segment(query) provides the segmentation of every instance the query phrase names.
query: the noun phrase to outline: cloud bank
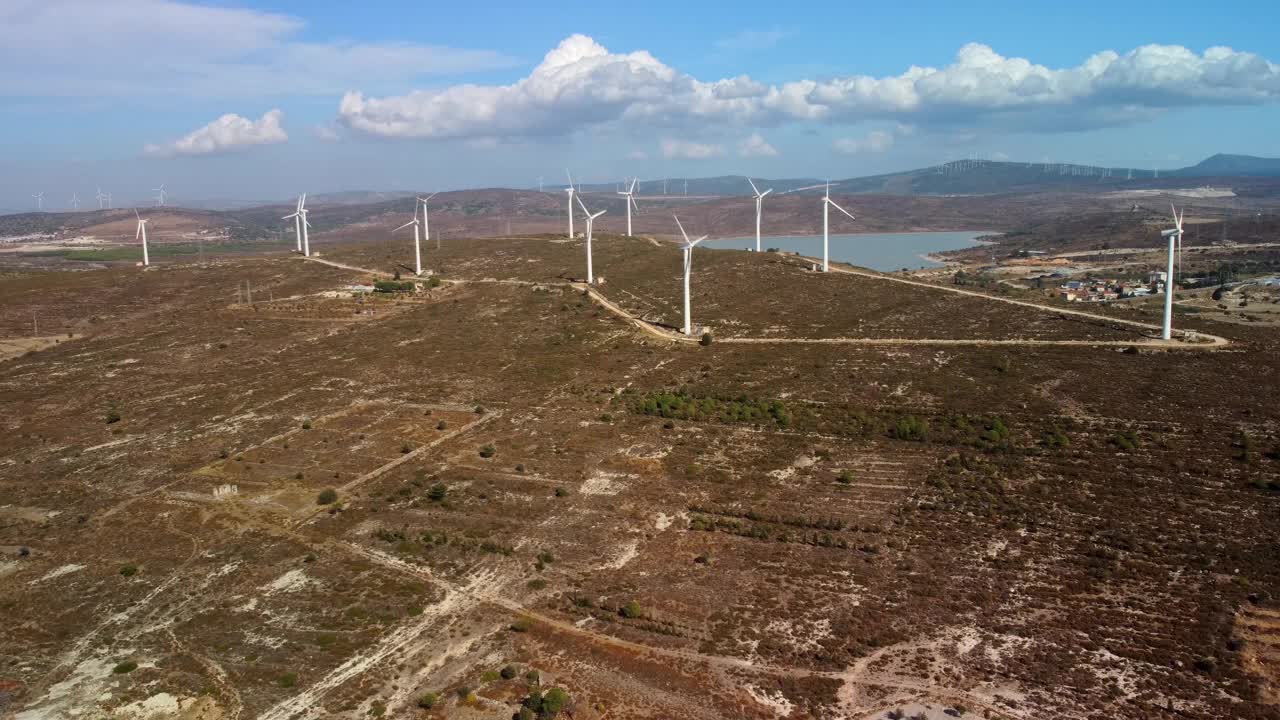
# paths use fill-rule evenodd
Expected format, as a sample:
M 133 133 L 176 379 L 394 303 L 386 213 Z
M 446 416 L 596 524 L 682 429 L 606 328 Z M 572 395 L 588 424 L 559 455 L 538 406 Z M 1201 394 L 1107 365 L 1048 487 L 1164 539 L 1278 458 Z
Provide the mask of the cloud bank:
M 235 114 L 227 114 L 177 140 L 162 144 L 149 144 L 143 149 L 147 154 L 162 156 L 187 155 L 187 156 L 216 154 L 237 151 L 253 146 L 284 143 L 289 137 L 281 126 L 282 110 L 274 109 L 267 112 L 256 122 Z
M 303 41 L 297 38 L 307 24 L 298 17 L 246 8 L 220 7 L 175 0 L 43 0 L 0 3 L 0 97 L 118 97 L 147 98 L 163 94 L 204 98 L 232 98 L 332 94 L 372 82 L 386 88 L 400 88 L 430 76 L 511 67 L 514 60 L 498 52 L 396 42 Z
M 912 66 L 896 76 L 853 75 L 825 80 L 802 79 L 768 86 L 746 76 L 704 81 L 670 67 L 647 52 L 613 53 L 586 35 L 572 35 L 547 54 L 529 75 L 509 85 L 466 84 L 374 98 L 359 90 L 346 93 L 339 106 L 338 121 L 355 130 L 377 136 L 440 139 L 478 137 L 520 138 L 566 135 L 584 129 L 613 125 L 648 125 L 694 128 L 711 122 L 769 128 L 802 121 L 844 124 L 878 120 L 902 122 L 917 126 L 986 126 L 1037 131 L 1096 128 L 1132 123 L 1173 108 L 1203 105 L 1246 105 L 1280 101 L 1280 66 L 1255 54 L 1215 46 L 1199 54 L 1181 46 L 1146 45 L 1122 54 L 1112 51 L 1099 52 L 1074 67 L 1052 69 L 1023 58 L 1004 57 L 986 45 L 971 43 L 960 48 L 951 64 L 942 68 Z

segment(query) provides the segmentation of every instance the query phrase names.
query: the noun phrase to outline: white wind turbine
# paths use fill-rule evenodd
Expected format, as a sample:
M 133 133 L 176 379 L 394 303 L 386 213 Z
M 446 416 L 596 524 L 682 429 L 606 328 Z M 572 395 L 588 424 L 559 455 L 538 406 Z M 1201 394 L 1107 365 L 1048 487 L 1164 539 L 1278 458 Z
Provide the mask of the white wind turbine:
M 582 202 L 579 195 L 576 200 L 586 216 L 586 237 L 587 279 L 587 284 L 591 285 L 594 284 L 594 280 L 592 258 L 592 248 L 593 226 L 594 220 L 607 212 L 607 210 L 602 210 L 593 215 Z
M 415 270 L 415 275 L 421 275 L 422 271 L 420 245 L 420 224 L 417 214 L 417 206 L 418 200 L 415 200 L 413 220 L 395 229 L 393 233 L 412 225 L 414 232 Z
M 425 198 L 417 197 L 417 202 L 422 203 L 423 217 L 423 239 L 429 242 L 431 238 L 429 224 L 429 214 L 427 205 L 428 201 L 438 194 L 438 192 L 430 195 Z M 439 249 L 439 242 L 437 242 L 437 249 Z M 415 217 L 416 215 L 416 204 L 415 206 Z M 437 241 L 439 241 L 438 234 Z
M 1173 281 L 1175 246 L 1181 244 L 1181 237 L 1183 233 L 1182 221 L 1185 214 L 1179 215 L 1175 207 L 1171 206 L 1175 228 L 1162 231 L 1162 236 L 1168 238 L 1168 252 L 1166 278 L 1164 290 L 1164 310 L 1162 332 L 1162 339 L 1170 340 L 1172 336 L 1172 315 Z
M 569 186 L 565 189 L 568 196 L 568 223 L 569 233 L 568 235 L 571 240 L 574 236 L 574 209 L 573 207 L 575 191 L 571 175 L 566 168 L 566 175 L 568 176 Z
M 761 252 L 761 229 L 762 207 L 764 197 L 773 191 L 771 188 L 761 193 L 750 178 L 747 178 L 749 183 L 752 187 L 755 198 L 756 212 L 756 243 L 755 252 Z
M 80 201 L 77 193 L 73 192 L 73 197 L 71 203 L 73 210 L 78 211 Z
M 690 282 L 693 248 L 703 241 L 707 239 L 706 235 L 700 237 L 695 240 L 690 240 L 677 216 L 673 215 L 682 234 L 685 244 L 682 248 L 683 256 L 683 296 L 684 316 L 683 333 L 687 336 L 692 335 L 690 299 Z
M 31 195 L 37 202 L 37 211 L 42 213 L 43 209 L 42 204 L 44 192 L 39 193 Z
M 157 188 L 152 190 L 159 193 L 157 197 L 158 206 L 164 206 L 165 202 L 166 192 L 164 188 L 164 184 L 162 184 Z
M 104 202 L 106 195 L 102 192 L 100 187 L 97 188 L 96 197 L 99 205 L 99 209 L 102 210 L 104 206 Z
M 147 219 L 142 218 L 135 208 L 135 214 L 137 218 L 137 229 L 135 235 L 135 240 L 140 238 L 142 242 L 143 256 L 143 266 L 149 266 L 149 261 L 148 248 L 146 234 L 146 225 Z
M 824 273 L 829 271 L 829 209 L 833 206 L 851 219 L 856 219 L 853 215 L 834 202 L 830 197 L 829 190 L 830 185 L 828 181 L 826 185 L 826 191 L 823 200 L 823 259 L 822 270 Z
M 638 206 L 634 198 L 634 192 L 639 178 L 634 178 L 627 191 L 620 191 L 616 194 L 623 195 L 626 199 L 627 221 L 627 235 L 632 237 L 632 208 L 634 207 L 638 214 Z
M 295 219 L 296 252 L 303 252 L 303 231 L 302 224 L 303 220 L 302 209 L 305 198 L 305 193 L 300 195 L 295 207 L 295 213 L 281 217 L 284 219 Z
M 106 203 L 107 209 L 112 209 L 113 205 L 112 200 L 112 194 L 108 192 L 105 194 L 106 198 Z

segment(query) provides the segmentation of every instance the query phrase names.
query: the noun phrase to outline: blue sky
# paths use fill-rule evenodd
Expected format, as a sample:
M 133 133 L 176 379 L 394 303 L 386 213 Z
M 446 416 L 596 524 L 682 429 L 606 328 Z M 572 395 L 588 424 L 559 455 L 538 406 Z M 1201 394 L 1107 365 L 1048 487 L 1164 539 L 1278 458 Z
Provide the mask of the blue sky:
M 834 4 L 826 8 L 744 3 L 561 4 L 376 2 L 348 3 L 17 0 L 0 9 L 0 208 L 29 208 L 31 192 L 44 191 L 48 206 L 65 205 L 73 190 L 86 200 L 99 185 L 114 192 L 118 204 L 141 201 L 162 181 L 177 200 L 282 198 L 303 190 L 429 189 L 561 182 L 566 164 L 588 180 L 729 174 L 844 177 L 912 168 L 967 156 L 1167 168 L 1190 164 L 1218 151 L 1280 156 L 1280 51 L 1272 34 L 1280 19 L 1276 3 L 1233 3 L 1229 12 L 1201 3 L 990 3 Z

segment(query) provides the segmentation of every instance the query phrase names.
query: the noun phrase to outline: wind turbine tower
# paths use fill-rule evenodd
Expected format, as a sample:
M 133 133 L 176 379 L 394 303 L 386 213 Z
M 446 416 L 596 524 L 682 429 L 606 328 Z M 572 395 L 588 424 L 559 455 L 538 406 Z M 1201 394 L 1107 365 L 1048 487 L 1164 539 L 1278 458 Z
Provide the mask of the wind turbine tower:
M 37 212 L 43 212 L 42 202 L 43 200 L 43 192 L 35 194 L 31 195 L 37 202 Z
M 302 225 L 303 219 L 302 209 L 305 201 L 305 192 L 299 198 L 295 208 L 295 213 L 283 217 L 282 219 L 295 219 L 296 252 L 302 253 L 303 249 L 303 229 Z
M 683 258 L 683 306 L 684 312 L 683 333 L 687 336 L 692 335 L 690 291 L 690 281 L 692 261 L 692 251 L 698 244 L 707 239 L 706 235 L 700 237 L 695 240 L 690 240 L 677 216 L 673 215 L 681 232 L 685 242 L 682 248 Z
M 142 218 L 135 208 L 135 215 L 137 218 L 137 229 L 135 235 L 135 240 L 140 238 L 142 242 L 143 258 L 143 263 L 144 267 L 149 265 L 148 247 L 146 233 L 146 225 L 147 219 Z
M 831 200 L 829 192 L 829 183 L 828 181 L 823 200 L 823 257 L 822 272 L 829 272 L 829 208 L 834 207 L 847 216 L 852 220 L 856 219 L 853 215 Z
M 1162 236 L 1168 239 L 1168 252 L 1166 278 L 1164 292 L 1164 310 L 1162 332 L 1162 339 L 1170 340 L 1172 336 L 1172 310 L 1175 246 L 1180 244 L 1183 231 L 1183 218 L 1186 214 L 1179 215 L 1175 207 L 1171 206 L 1173 213 L 1175 228 L 1162 231 Z
M 756 243 L 755 250 L 757 253 L 761 252 L 761 229 L 762 207 L 764 197 L 768 194 L 772 192 L 772 188 L 761 193 L 750 178 L 747 179 L 752 188 L 755 197 L 756 215 L 756 220 L 755 224 L 756 230 Z
M 619 191 L 617 194 L 625 196 L 626 200 L 627 220 L 627 236 L 632 236 L 632 208 L 634 207 L 638 214 L 638 206 L 635 201 L 634 194 L 638 178 L 633 179 L 627 191 Z
M 161 184 L 159 188 L 153 189 L 153 191 L 158 192 L 157 201 L 159 206 L 165 206 L 166 192 L 164 188 L 164 184 Z
M 422 271 L 420 245 L 420 224 L 417 214 L 418 199 L 415 200 L 413 219 L 409 222 L 395 229 L 394 233 L 411 225 L 413 226 L 414 236 L 415 270 L 415 275 L 421 275 Z
M 571 240 L 574 236 L 574 200 L 575 190 L 571 175 L 566 167 L 566 172 L 569 182 L 566 192 L 568 195 L 568 236 Z
M 585 206 L 582 201 L 579 195 L 576 200 L 586 216 L 586 237 L 587 281 L 589 285 L 594 285 L 594 280 L 592 258 L 592 246 L 593 226 L 594 220 L 607 212 L 607 210 L 602 210 L 593 215 Z
M 97 188 L 96 198 L 98 202 L 100 211 L 104 206 L 104 202 L 105 196 L 100 187 Z
M 417 197 L 417 201 L 422 204 L 423 216 L 423 228 L 424 232 L 423 237 L 426 242 L 431 239 L 429 225 L 429 214 L 427 204 L 429 200 L 438 194 L 438 192 L 430 195 L 425 198 Z M 437 249 L 439 249 L 439 235 L 437 232 Z M 415 208 L 415 217 L 416 215 L 416 206 Z
M 80 201 L 78 197 L 78 194 L 73 192 L 73 197 L 71 201 L 71 204 L 74 211 L 78 211 Z

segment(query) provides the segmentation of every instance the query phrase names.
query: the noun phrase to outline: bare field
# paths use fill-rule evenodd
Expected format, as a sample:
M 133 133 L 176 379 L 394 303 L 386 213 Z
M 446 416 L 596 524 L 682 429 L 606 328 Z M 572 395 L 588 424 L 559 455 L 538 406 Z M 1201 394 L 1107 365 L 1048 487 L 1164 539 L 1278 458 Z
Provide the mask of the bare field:
M 370 274 L 289 258 L 12 276 L 0 289 L 0 328 L 16 339 L 35 308 L 51 329 L 78 335 L 0 365 L 0 611 L 0 713 L 21 718 L 509 718 L 534 687 L 566 689 L 576 718 L 884 718 L 897 709 L 934 718 L 1275 717 L 1279 432 L 1275 424 L 1277 341 L 1269 327 L 1214 323 L 1232 343 L 1221 350 L 1175 353 L 1083 346 L 677 345 L 643 332 L 565 283 L 581 276 L 582 244 L 543 237 L 451 243 L 423 257 L 447 284 L 412 296 L 351 298 L 337 290 Z M 775 255 L 696 253 L 694 318 L 722 336 L 1142 339 L 1122 327 L 860 276 L 814 274 Z M 596 257 L 605 297 L 657 323 L 676 324 L 679 254 L 673 247 L 602 235 Z M 321 244 L 323 258 L 388 273 L 405 258 L 404 246 Z M 237 291 L 249 280 L 253 304 Z

